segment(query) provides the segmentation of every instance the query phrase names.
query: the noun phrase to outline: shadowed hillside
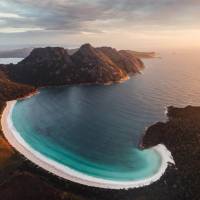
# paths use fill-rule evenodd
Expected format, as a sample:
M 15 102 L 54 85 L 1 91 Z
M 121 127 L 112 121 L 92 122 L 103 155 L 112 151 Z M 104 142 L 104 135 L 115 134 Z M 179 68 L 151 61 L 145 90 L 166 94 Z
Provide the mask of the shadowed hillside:
M 141 60 L 134 56 L 125 56 L 121 54 L 116 50 L 112 48 L 107 47 L 99 48 L 94 48 L 89 44 L 85 44 L 80 47 L 73 55 L 69 55 L 67 51 L 63 48 L 57 47 L 37 48 L 32 51 L 30 55 L 16 65 L 7 65 L 6 68 L 9 78 L 17 82 L 37 86 L 59 85 L 68 84 L 93 83 L 101 84 L 115 83 L 127 80 L 129 76 L 139 72 L 145 67 Z
M 36 90 L 32 87 L 25 85 L 14 82 L 8 79 L 7 75 L 2 71 L 0 71 L 0 101 L 6 101 L 22 97 L 26 96 L 27 94 L 35 91 Z

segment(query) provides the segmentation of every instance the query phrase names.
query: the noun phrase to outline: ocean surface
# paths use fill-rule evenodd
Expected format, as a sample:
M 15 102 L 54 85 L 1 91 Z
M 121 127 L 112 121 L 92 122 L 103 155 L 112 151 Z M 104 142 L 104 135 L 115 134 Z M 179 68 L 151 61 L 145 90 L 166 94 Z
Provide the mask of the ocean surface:
M 28 144 L 33 148 L 49 158 L 80 172 L 92 176 L 110 180 L 121 181 L 139 180 L 151 176 L 156 173 L 160 166 L 161 162 L 161 158 L 159 154 L 152 149 L 141 151 L 137 149 L 146 128 L 158 121 L 165 121 L 166 117 L 164 113 L 166 106 L 171 105 L 182 107 L 190 104 L 200 106 L 200 58 L 197 52 L 170 53 L 161 54 L 162 59 L 148 59 L 144 60 L 146 67 L 143 74 L 134 75 L 128 82 L 107 86 L 66 86 L 54 88 L 42 89 L 39 94 L 29 99 L 18 101 L 12 113 L 12 119 L 14 126 Z
M 0 58 L 0 64 L 10 64 L 11 63 L 16 64 L 23 59 L 21 58 Z

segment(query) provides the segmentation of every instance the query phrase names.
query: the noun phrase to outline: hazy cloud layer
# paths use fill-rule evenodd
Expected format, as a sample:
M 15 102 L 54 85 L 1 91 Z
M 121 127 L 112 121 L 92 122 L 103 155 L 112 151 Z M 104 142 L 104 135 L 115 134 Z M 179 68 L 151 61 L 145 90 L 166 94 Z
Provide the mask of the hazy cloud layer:
M 31 46 L 38 45 L 57 45 L 61 46 L 65 45 L 73 47 L 88 42 L 98 46 L 104 45 L 113 46 L 119 48 L 136 48 L 140 49 L 144 48 L 151 49 L 163 47 L 182 47 L 184 48 L 197 46 L 200 47 L 200 26 L 199 22 L 200 14 L 200 0 L 0 0 L 0 49 L 7 45 L 25 45 L 30 44 Z
M 5 13 L 5 17 L 0 17 L 0 30 L 11 28 L 29 29 L 27 28 L 33 29 L 37 28 L 45 30 L 63 30 L 70 33 L 77 32 L 100 32 L 105 29 L 117 29 L 129 26 L 164 26 L 162 27 L 171 26 L 183 26 L 187 27 L 194 26 L 192 27 L 198 26 L 198 20 L 200 16 L 200 0 L 122 0 L 66 0 L 1 0 L 0 5 L 0 13 Z M 10 13 L 11 17 L 6 17 L 6 13 Z M 12 17 L 12 15 L 17 15 L 18 17 Z

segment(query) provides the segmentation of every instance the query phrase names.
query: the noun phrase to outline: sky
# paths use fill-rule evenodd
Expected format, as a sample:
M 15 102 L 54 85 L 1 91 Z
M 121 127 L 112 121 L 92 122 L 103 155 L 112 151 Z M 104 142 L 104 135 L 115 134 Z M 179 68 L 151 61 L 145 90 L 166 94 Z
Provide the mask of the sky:
M 62 46 L 74 48 L 84 43 L 90 43 L 95 46 L 111 46 L 120 49 L 147 50 L 164 49 L 185 49 L 200 48 L 200 0 L 0 0 L 0 49 L 4 48 L 22 46 Z

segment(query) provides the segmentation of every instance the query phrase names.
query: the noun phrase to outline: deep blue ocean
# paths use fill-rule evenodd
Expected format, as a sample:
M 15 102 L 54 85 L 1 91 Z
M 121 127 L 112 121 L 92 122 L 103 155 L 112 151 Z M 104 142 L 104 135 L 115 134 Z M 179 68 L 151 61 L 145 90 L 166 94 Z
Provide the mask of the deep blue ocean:
M 111 180 L 122 181 L 143 179 L 152 175 L 158 170 L 161 160 L 160 155 L 153 150 L 139 151 L 138 146 L 146 128 L 156 122 L 167 120 L 164 112 L 166 106 L 171 105 L 182 107 L 189 104 L 196 105 L 200 105 L 200 59 L 197 52 L 184 52 L 176 54 L 168 53 L 163 54 L 161 59 L 150 59 L 144 60 L 146 67 L 142 74 L 135 75 L 128 81 L 124 83 L 107 86 L 65 86 L 45 89 L 41 89 L 39 94 L 29 99 L 18 101 L 13 111 L 12 118 L 15 127 L 27 143 L 28 143 L 36 150 L 48 157 L 71 168 L 83 173 L 93 176 Z

